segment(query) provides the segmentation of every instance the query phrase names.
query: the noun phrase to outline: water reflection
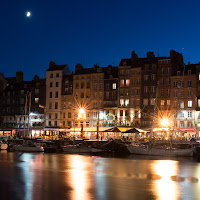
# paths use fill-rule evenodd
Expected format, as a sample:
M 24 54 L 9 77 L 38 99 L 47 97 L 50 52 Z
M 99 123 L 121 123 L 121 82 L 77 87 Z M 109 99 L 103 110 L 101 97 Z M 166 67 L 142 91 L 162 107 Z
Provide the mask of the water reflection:
M 70 156 L 66 157 L 67 168 L 71 168 L 70 169 L 66 171 L 68 172 L 65 177 L 67 182 L 71 188 L 71 192 L 70 199 L 76 200 L 85 199 L 91 199 L 91 195 L 89 191 L 91 188 L 91 178 L 90 173 L 92 173 L 92 165 L 90 157 L 77 155 L 68 155 Z
M 180 189 L 177 183 L 172 181 L 172 177 L 178 173 L 178 163 L 177 161 L 167 160 L 162 160 L 158 161 L 154 161 L 151 165 L 152 173 L 159 175 L 161 177 L 160 179 L 153 182 L 153 190 L 158 198 L 160 200 L 172 200 L 179 199 L 180 197 Z

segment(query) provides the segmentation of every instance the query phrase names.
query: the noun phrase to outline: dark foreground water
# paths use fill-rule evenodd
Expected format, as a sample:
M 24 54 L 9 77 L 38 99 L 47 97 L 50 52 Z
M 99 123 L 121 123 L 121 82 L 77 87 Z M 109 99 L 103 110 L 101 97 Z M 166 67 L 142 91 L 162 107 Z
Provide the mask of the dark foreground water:
M 87 200 L 91 199 L 100 200 L 112 200 L 117 199 L 121 200 L 128 199 L 143 199 L 147 200 L 154 199 L 166 200 L 185 199 L 200 199 L 200 163 L 193 162 L 189 159 L 169 160 L 164 160 L 158 157 L 148 157 L 134 156 L 126 158 L 109 158 L 95 157 L 84 155 L 51 154 L 35 153 L 21 153 L 2 151 L 0 153 L 0 199 L 25 199 L 29 200 L 33 199 L 40 200 L 58 199 Z

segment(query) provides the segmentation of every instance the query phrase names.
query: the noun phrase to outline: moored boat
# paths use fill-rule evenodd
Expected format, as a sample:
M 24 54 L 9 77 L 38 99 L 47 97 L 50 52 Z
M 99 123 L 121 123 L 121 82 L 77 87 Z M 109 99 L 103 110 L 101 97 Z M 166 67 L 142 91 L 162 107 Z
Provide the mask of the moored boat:
M 27 144 L 23 144 L 21 145 L 13 145 L 13 149 L 14 151 L 29 152 L 44 152 L 44 148 L 42 146 L 38 145 L 39 146 L 32 144 L 34 145 Z
M 142 145 L 134 145 L 130 144 L 132 145 L 127 145 L 127 148 L 131 154 L 147 155 L 164 156 L 193 156 L 195 151 L 195 149 L 192 145 L 188 146 L 188 145 L 183 148 L 178 148 L 171 146 L 160 146 Z

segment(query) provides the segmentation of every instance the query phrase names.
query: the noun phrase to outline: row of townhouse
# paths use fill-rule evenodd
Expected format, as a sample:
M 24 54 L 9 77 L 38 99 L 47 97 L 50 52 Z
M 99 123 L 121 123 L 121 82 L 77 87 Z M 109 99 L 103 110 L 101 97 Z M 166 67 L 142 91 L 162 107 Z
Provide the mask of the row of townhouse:
M 170 126 L 188 131 L 195 131 L 200 124 L 200 78 L 199 74 L 200 68 L 198 64 L 184 64 L 182 54 L 171 50 L 169 57 L 156 57 L 153 52 L 148 52 L 146 58 L 138 58 L 137 54 L 133 51 L 130 58 L 126 59 L 121 59 L 119 66 L 100 67 L 96 65 L 92 68 L 85 68 L 80 64 L 75 65 L 75 72 L 71 73 L 67 65 L 57 65 L 53 62 L 49 62 L 49 67 L 46 72 L 46 79 L 42 79 L 36 78 L 32 81 L 27 82 L 23 81 L 23 72 L 17 72 L 15 79 L 11 78 L 4 78 L 2 74 L 0 75 L 1 103 L 0 110 L 2 118 L 2 124 L 7 125 L 11 124 L 20 128 L 28 125 L 19 118 L 25 115 L 25 105 L 27 95 L 31 93 L 31 112 L 36 114 L 43 118 L 41 124 L 43 127 L 50 128 L 89 127 L 104 126 L 134 126 L 144 128 L 158 127 L 161 119 L 166 118 L 170 119 Z M 40 108 L 39 104 L 44 105 L 45 109 Z M 14 101 L 13 102 L 12 98 L 19 98 Z M 12 97 L 8 94 L 12 92 Z M 26 113 L 30 113 L 27 108 Z M 20 120 L 21 124 L 16 122 Z M 32 117 L 37 119 L 37 116 Z

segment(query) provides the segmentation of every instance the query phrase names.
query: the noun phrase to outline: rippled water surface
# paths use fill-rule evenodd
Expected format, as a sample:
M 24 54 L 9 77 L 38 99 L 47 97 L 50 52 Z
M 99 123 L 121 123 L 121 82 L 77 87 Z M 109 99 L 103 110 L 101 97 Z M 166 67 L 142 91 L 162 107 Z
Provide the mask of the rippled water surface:
M 190 159 L 166 159 L 155 157 L 134 156 L 125 158 L 109 158 L 93 156 L 83 155 L 53 154 L 33 153 L 22 153 L 2 151 L 0 153 L 0 199 L 25 199 L 29 200 L 34 199 L 61 199 L 84 200 L 95 199 L 110 200 L 117 199 L 121 200 L 126 199 L 155 199 L 164 200 L 187 199 L 200 199 L 200 163 L 191 161 Z

